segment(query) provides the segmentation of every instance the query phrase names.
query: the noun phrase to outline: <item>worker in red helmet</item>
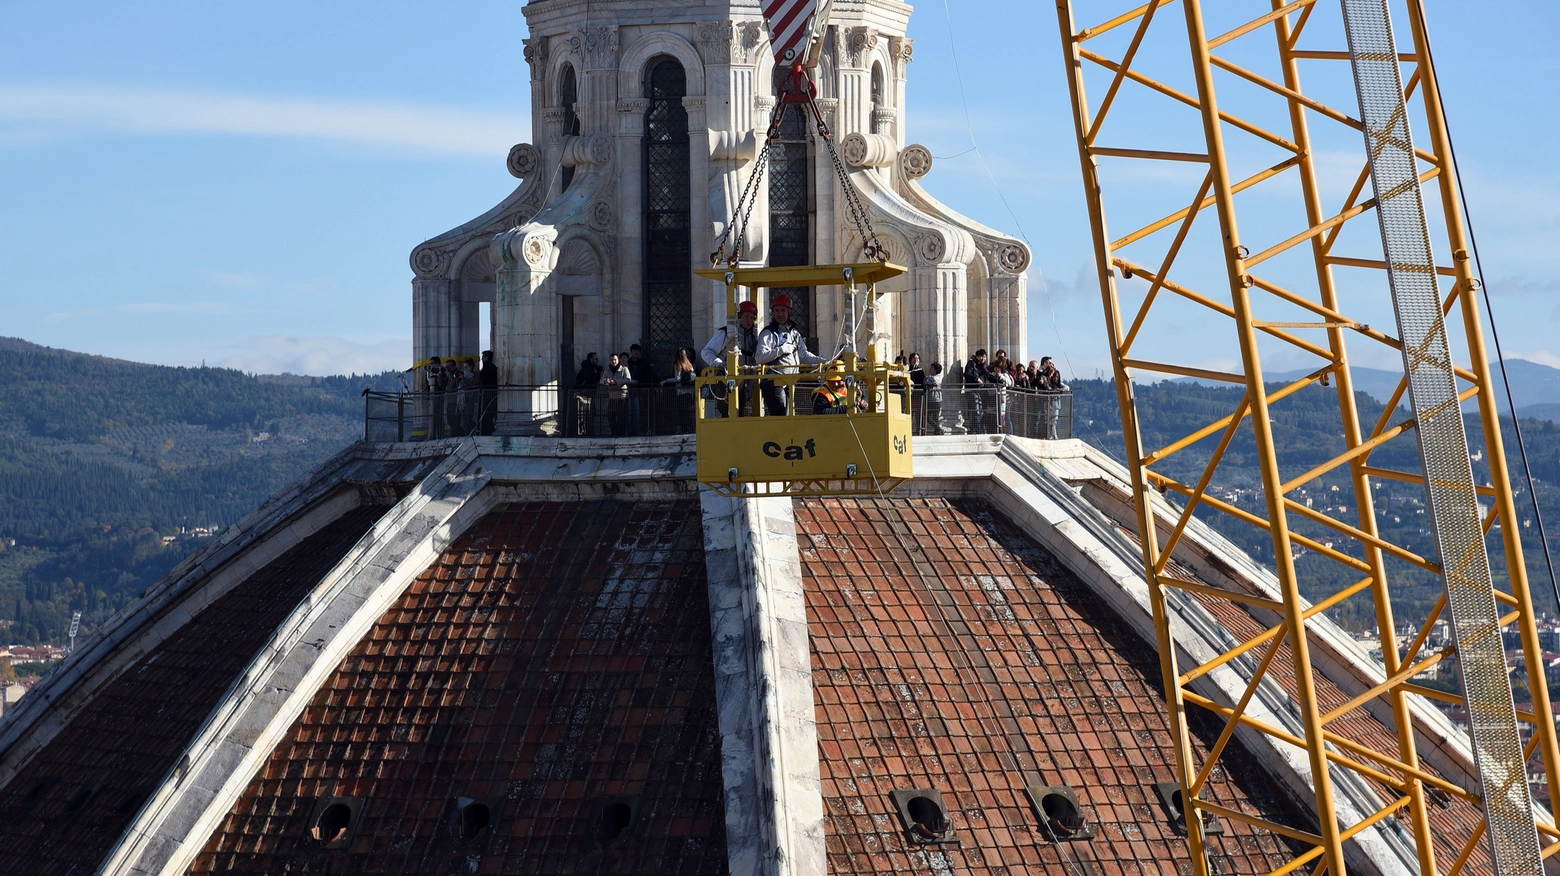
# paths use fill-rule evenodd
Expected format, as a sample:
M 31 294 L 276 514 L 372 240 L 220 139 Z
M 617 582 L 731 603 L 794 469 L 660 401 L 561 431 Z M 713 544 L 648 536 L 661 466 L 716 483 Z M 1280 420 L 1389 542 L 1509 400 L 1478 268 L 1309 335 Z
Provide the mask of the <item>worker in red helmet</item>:
M 756 366 L 756 355 L 759 343 L 759 334 L 757 330 L 757 304 L 751 301 L 743 301 L 738 304 L 738 320 L 736 326 L 726 325 L 719 327 L 700 353 L 704 366 L 724 370 L 726 353 L 735 346 L 739 356 L 739 367 L 750 368 Z M 740 385 L 740 409 L 749 410 L 751 405 L 751 381 L 742 381 Z M 727 416 L 728 411 L 726 399 L 717 399 L 717 406 L 722 417 Z
M 791 321 L 792 301 L 788 295 L 775 295 L 770 304 L 771 321 L 759 334 L 756 361 L 758 365 L 766 365 L 786 373 L 796 373 L 799 364 L 819 364 L 830 361 L 807 350 L 805 337 Z M 766 416 L 785 416 L 789 407 L 789 387 L 767 380 L 761 382 Z

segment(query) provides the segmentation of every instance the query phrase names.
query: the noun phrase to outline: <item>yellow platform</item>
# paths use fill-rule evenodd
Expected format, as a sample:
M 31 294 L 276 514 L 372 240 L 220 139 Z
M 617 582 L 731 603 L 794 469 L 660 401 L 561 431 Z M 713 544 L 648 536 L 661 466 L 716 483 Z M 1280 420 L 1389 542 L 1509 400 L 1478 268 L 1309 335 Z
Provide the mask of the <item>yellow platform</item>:
M 709 368 L 697 380 L 700 401 L 697 412 L 698 480 L 725 495 L 855 495 L 884 493 L 913 476 L 909 377 L 904 369 L 876 361 L 870 351 L 865 361 L 849 353 L 843 358 L 850 412 L 842 414 L 813 414 L 812 391 L 823 384 L 820 365 L 796 366 L 797 373 L 779 373 L 763 367 L 741 367 L 732 353 L 723 368 Z M 716 268 L 695 273 L 727 284 L 728 316 L 735 322 L 740 288 L 864 285 L 869 301 L 875 294 L 874 283 L 904 273 L 905 268 L 887 263 L 870 263 L 764 268 Z M 786 416 L 763 416 L 763 384 L 789 390 L 791 402 Z M 718 412 L 717 400 L 726 401 L 724 415 Z

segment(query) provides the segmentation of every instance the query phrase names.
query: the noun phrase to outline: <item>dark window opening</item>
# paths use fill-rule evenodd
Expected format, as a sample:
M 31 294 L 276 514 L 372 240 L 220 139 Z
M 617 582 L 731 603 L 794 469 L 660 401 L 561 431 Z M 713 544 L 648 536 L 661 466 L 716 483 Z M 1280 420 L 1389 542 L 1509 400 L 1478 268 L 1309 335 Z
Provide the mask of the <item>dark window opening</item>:
M 1176 833 L 1185 836 L 1187 831 L 1186 811 L 1181 787 L 1178 782 L 1159 782 L 1154 784 L 1153 788 Z M 1210 813 L 1202 813 L 1203 835 L 1222 835 L 1224 831 L 1223 825 L 1216 816 Z
M 489 803 L 469 798 L 457 798 L 456 807 L 450 822 L 452 836 L 457 843 L 470 844 L 484 837 L 486 831 L 493 824 L 493 811 Z
M 337 842 L 345 837 L 351 822 L 351 810 L 346 804 L 338 803 L 329 806 L 318 816 L 310 835 L 316 840 L 327 845 Z
M 872 69 L 870 99 L 873 116 L 871 120 L 872 129 L 874 133 L 881 133 L 877 117 L 877 111 L 885 105 L 884 88 L 884 76 L 881 64 L 874 62 Z
M 907 839 L 914 843 L 927 844 L 957 842 L 947 807 L 937 789 L 911 789 L 890 791 L 890 796 L 899 814 Z
M 639 799 L 635 797 L 608 797 L 598 800 L 595 809 L 594 828 L 597 845 L 606 848 L 623 848 L 633 839 L 639 810 Z
M 21 799 L 20 804 L 22 808 L 30 808 L 40 804 L 51 787 L 59 781 L 57 776 L 46 775 L 41 777 L 27 792 Z
M 1078 841 L 1092 839 L 1094 835 L 1087 823 L 1082 806 L 1073 790 L 1066 786 L 1027 785 L 1026 791 L 1044 837 L 1052 842 Z
M 559 87 L 559 105 L 564 111 L 563 137 L 580 136 L 581 126 L 575 107 L 578 100 L 578 94 L 576 74 L 572 66 L 566 64 L 561 68 Z M 571 184 L 576 169 L 572 167 L 563 167 L 560 175 L 561 191 L 566 191 Z
M 94 800 L 102 787 L 100 783 L 91 786 L 79 788 L 66 803 L 62 813 L 66 818 L 74 818 L 83 812 Z
M 806 109 L 794 104 L 786 113 L 777 137 L 770 142 L 768 193 L 769 197 L 769 265 L 775 267 L 813 264 L 812 242 L 815 206 L 812 181 L 811 144 Z M 809 287 L 783 287 L 770 290 L 771 297 L 781 294 L 790 296 L 793 303 L 791 320 L 808 340 L 808 347 L 818 353 L 818 343 L 815 333 L 813 288 Z M 777 96 L 787 69 L 776 67 L 773 87 Z
M 350 843 L 362 804 L 362 797 L 326 797 L 317 801 L 310 819 L 308 836 L 325 849 L 345 849 Z
M 685 72 L 678 61 L 665 57 L 651 63 L 644 87 L 649 103 L 645 118 L 643 162 L 645 184 L 643 214 L 644 239 L 643 312 L 642 344 L 650 361 L 663 367 L 674 359 L 677 348 L 694 346 L 692 335 L 691 197 L 690 148 L 687 113 L 681 100 L 686 94 Z

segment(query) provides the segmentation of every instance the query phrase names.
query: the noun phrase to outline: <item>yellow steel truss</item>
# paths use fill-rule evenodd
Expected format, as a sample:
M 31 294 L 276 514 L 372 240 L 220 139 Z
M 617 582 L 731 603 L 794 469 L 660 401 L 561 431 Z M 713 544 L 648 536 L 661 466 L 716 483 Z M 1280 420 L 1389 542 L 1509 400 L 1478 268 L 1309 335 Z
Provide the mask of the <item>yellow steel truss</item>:
M 1482 806 L 1481 797 L 1422 764 L 1409 698 L 1422 695 L 1467 706 L 1462 697 L 1418 686 L 1412 679 L 1456 649 L 1424 654 L 1427 634 L 1446 604 L 1443 596 L 1413 642 L 1398 642 L 1387 570 L 1388 557 L 1441 575 L 1439 563 L 1381 535 L 1372 501 L 1371 478 L 1425 483 L 1424 475 L 1372 464 L 1372 453 L 1400 434 L 1412 441 L 1416 421 L 1389 422 L 1407 388 L 1403 381 L 1375 424 L 1361 421 L 1346 339 L 1402 351 L 1400 340 L 1354 316 L 1334 274 L 1337 267 L 1384 271 L 1383 260 L 1334 251 L 1350 222 L 1375 223 L 1365 166 L 1342 201 L 1326 198 L 1311 124 L 1363 130 L 1355 115 L 1305 92 L 1300 62 L 1337 65 L 1347 76 L 1350 54 L 1336 47 L 1301 45 L 1308 28 L 1342 39 L 1315 0 L 1271 0 L 1219 35 L 1207 35 L 1202 0 L 1153 0 L 1125 11 L 1090 12 L 1094 26 L 1079 27 L 1071 0 L 1058 0 L 1059 20 L 1115 380 L 1161 659 L 1183 797 L 1196 812 L 1244 822 L 1297 841 L 1305 850 L 1273 872 L 1346 872 L 1345 843 L 1390 816 L 1408 829 L 1422 876 L 1460 874 L 1486 833 L 1487 822 L 1457 844 L 1457 857 L 1437 863 L 1428 797 L 1445 795 Z M 1525 752 L 1540 761 L 1552 789 L 1560 757 L 1493 390 L 1468 243 L 1420 0 L 1406 0 L 1413 48 L 1398 57 L 1412 72 L 1403 90 L 1429 145 L 1417 150 L 1421 183 L 1441 206 L 1433 243 L 1453 264 L 1439 267 L 1449 328 L 1461 326 L 1460 398 L 1476 403 L 1493 482 L 1477 490 L 1491 505 L 1483 531 L 1498 524 L 1509 591 L 1495 590 L 1504 628 L 1519 631 L 1532 688 L 1534 733 Z M 1316 829 L 1276 824 L 1198 796 L 1238 726 L 1305 750 L 1315 788 Z M 1232 591 L 1177 575 L 1170 558 L 1196 511 L 1214 510 L 1270 533 L 1279 599 Z M 1340 705 L 1321 705 L 1312 661 L 1313 617 L 1365 591 L 1370 594 L 1381 639 L 1385 679 Z M 1145 448 L 1131 381 L 1182 375 L 1242 387 L 1245 395 L 1233 410 L 1160 449 Z M 1181 208 L 1114 238 L 1106 230 L 1104 165 L 1165 161 L 1200 168 Z M 1202 665 L 1183 666 L 1172 639 L 1167 598 L 1175 590 L 1268 612 L 1280 620 Z M 1274 436 L 1272 406 L 1314 384 L 1334 387 L 1343 451 L 1304 471 L 1282 470 Z M 1170 299 L 1194 304 L 1239 347 L 1239 371 L 1152 359 L 1137 352 L 1154 333 L 1152 315 Z M 1236 433 L 1246 423 L 1253 433 L 1264 506 L 1243 508 L 1207 492 Z M 1287 185 L 1283 193 L 1303 203 L 1303 224 L 1243 238 L 1236 203 Z M 1304 732 L 1294 733 L 1246 714 L 1263 680 L 1276 680 L 1275 657 L 1286 645 L 1292 678 L 1281 679 L 1298 707 Z M 1312 604 L 1302 599 L 1293 552 L 1301 547 L 1353 569 L 1357 583 Z M 1292 497 L 1297 487 L 1333 471 L 1346 472 L 1355 494 L 1355 516 L 1314 509 Z M 1195 681 L 1247 654 L 1261 658 L 1241 699 L 1222 703 L 1194 691 Z M 1145 37 L 1163 30 L 1188 58 L 1190 89 L 1143 72 Z M 1352 772 L 1382 791 L 1378 810 L 1348 824 L 1335 817 L 1334 789 L 1343 772 Z M 1128 94 L 1140 106 L 1156 100 L 1192 109 L 1198 114 L 1197 151 L 1187 150 L 1188 130 L 1154 125 L 1122 102 Z M 1396 748 L 1376 751 L 1337 731 L 1335 721 L 1371 708 L 1395 733 Z M 1194 484 L 1165 474 L 1163 462 L 1216 435 L 1219 443 Z M 1226 138 L 1277 151 L 1281 160 L 1244 177 L 1232 173 Z M 1315 363 L 1302 379 L 1269 385 L 1261 362 L 1277 348 Z M 1207 710 L 1226 724 L 1204 758 L 1190 744 L 1187 704 Z M 1260 267 L 1279 257 L 1309 259 L 1304 283 Z M 1204 835 L 1187 819 L 1194 871 L 1208 874 Z M 1560 831 L 1539 819 L 1546 857 L 1560 849 Z M 1326 543 L 1291 530 L 1296 519 L 1331 530 Z M 1150 491 L 1176 495 L 1179 513 L 1155 512 Z M 1216 221 L 1219 233 L 1200 244 L 1191 232 L 1196 221 Z M 1123 295 L 1122 281 L 1136 276 L 1149 285 L 1144 295 Z M 1100 99 L 1089 99 L 1085 76 L 1110 82 Z M 1217 264 L 1212 283 L 1183 266 Z M 1303 318 L 1263 319 L 1276 311 Z M 1217 85 L 1236 98 L 1221 103 Z

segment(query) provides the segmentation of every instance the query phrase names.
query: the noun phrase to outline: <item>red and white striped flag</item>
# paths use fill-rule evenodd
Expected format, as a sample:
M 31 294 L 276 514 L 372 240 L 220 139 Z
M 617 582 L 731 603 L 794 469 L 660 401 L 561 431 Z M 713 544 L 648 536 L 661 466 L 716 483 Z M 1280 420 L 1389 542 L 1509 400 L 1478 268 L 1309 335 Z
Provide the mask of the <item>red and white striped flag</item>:
M 762 13 L 769 27 L 773 50 L 777 63 L 787 66 L 802 62 L 807 47 L 807 38 L 810 33 L 810 23 L 817 7 L 817 0 L 762 0 Z

